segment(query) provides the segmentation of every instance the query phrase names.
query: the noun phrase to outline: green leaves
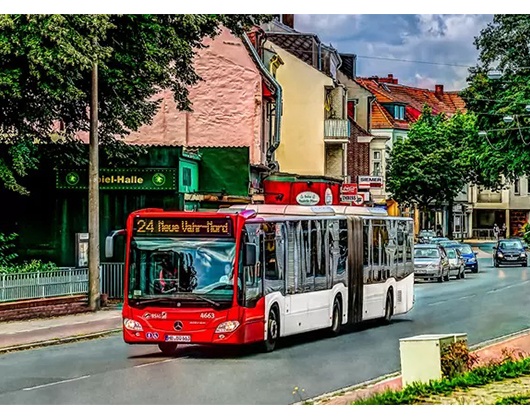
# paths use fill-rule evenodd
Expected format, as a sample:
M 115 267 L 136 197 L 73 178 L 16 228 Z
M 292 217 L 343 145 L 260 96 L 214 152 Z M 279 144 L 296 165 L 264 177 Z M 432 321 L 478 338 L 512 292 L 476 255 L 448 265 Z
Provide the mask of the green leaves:
M 0 15 L 0 133 L 12 133 L 9 141 L 0 136 L 0 143 L 9 147 L 0 149 L 0 186 L 20 192 L 26 192 L 17 181 L 37 165 L 39 153 L 29 145 L 37 143 L 45 145 L 57 140 L 57 135 L 52 135 L 53 125 L 62 122 L 61 143 L 76 143 L 76 133 L 89 130 L 89 108 L 91 84 L 91 71 L 94 61 L 98 61 L 99 75 L 99 137 L 111 162 L 114 158 L 125 159 L 132 148 L 116 146 L 125 135 L 152 121 L 160 103 L 151 100 L 152 96 L 164 89 L 172 89 L 178 110 L 190 110 L 192 105 L 188 99 L 188 89 L 200 79 L 193 69 L 193 60 L 197 50 L 203 48 L 203 38 L 217 36 L 222 24 L 239 35 L 256 22 L 269 20 L 273 16 L 259 15 Z M 85 156 L 77 155 L 74 164 L 84 162 Z
M 507 181 L 512 181 L 517 177 L 530 174 L 530 115 L 525 108 L 530 102 L 530 50 L 527 45 L 530 34 L 530 15 L 494 15 L 493 21 L 475 38 L 475 44 L 479 52 L 479 65 L 470 69 L 469 86 L 462 95 L 466 103 L 466 108 L 477 115 L 477 127 L 488 135 L 476 140 L 476 162 L 478 170 L 484 174 L 485 185 L 499 183 L 499 174 L 505 175 Z M 489 69 L 500 69 L 504 75 L 498 80 L 490 80 L 487 75 Z M 503 122 L 503 116 L 510 115 L 515 117 L 513 122 Z
M 433 115 L 429 107 L 424 107 L 422 114 L 416 123 L 412 124 L 407 138 L 395 143 L 390 153 L 386 176 L 387 182 L 387 189 L 396 201 L 405 205 L 417 204 L 424 207 L 453 200 L 462 189 L 467 182 L 480 176 L 474 169 L 475 161 L 474 155 L 471 151 L 471 144 L 470 139 L 476 136 L 475 118 L 471 115 L 457 113 L 449 119 L 444 114 Z

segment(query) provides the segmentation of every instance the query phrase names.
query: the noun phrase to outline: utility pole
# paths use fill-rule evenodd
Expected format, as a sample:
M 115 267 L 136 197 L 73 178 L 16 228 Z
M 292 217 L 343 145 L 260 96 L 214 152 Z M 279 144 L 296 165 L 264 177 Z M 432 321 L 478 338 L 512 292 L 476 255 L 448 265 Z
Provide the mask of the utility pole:
M 91 100 L 90 113 L 90 133 L 89 156 L 89 177 L 88 181 L 89 187 L 88 191 L 89 195 L 89 253 L 88 257 L 89 263 L 89 306 L 92 311 L 96 311 L 100 309 L 100 256 L 99 233 L 99 162 L 98 127 L 98 71 L 97 58 L 93 62 L 92 73 Z

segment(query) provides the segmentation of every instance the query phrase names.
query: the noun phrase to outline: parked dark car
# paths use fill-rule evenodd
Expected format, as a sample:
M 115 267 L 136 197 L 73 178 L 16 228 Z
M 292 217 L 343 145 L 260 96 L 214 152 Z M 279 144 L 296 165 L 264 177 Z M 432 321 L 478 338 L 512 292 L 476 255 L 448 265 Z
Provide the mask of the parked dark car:
M 443 247 L 435 244 L 419 244 L 414 246 L 414 274 L 415 278 L 432 279 L 432 278 L 437 279 L 438 282 L 449 281 L 450 266 L 448 257 Z
M 527 268 L 527 254 L 523 243 L 518 239 L 500 239 L 493 248 L 493 263 L 494 267 L 498 267 L 501 265 L 519 265 Z

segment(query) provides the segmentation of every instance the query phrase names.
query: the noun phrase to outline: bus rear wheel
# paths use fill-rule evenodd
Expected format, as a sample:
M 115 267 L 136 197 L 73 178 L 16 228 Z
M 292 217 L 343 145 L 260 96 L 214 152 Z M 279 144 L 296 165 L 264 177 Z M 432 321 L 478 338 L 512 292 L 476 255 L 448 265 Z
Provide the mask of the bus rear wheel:
M 278 337 L 279 337 L 279 326 L 280 328 L 278 312 L 274 306 L 270 311 L 267 324 L 267 337 L 263 344 L 263 350 L 266 352 L 271 352 L 275 349 Z
M 179 344 L 173 343 L 159 343 L 158 346 L 161 352 L 166 356 L 171 356 L 175 355 L 178 345 Z
M 335 298 L 333 307 L 332 320 L 332 325 L 330 331 L 333 336 L 337 336 L 340 333 L 341 329 L 342 311 L 342 307 L 339 299 Z
M 393 313 L 393 299 L 392 290 L 388 290 L 386 300 L 385 308 L 384 323 L 389 324 L 391 320 Z

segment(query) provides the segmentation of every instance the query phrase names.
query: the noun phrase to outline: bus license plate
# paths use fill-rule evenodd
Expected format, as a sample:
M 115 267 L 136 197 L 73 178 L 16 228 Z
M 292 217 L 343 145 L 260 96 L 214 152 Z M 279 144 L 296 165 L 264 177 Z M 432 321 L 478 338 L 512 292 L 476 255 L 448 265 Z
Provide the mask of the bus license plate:
M 174 342 L 187 343 L 191 342 L 191 336 L 189 335 L 166 335 L 165 340 L 167 342 Z

